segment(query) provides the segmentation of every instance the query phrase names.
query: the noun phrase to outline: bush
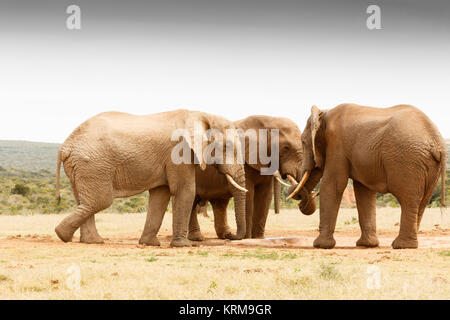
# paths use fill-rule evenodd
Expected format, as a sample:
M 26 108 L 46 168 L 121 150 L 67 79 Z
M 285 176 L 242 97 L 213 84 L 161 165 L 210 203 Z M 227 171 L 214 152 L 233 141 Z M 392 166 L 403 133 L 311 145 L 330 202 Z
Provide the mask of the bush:
M 27 196 L 30 192 L 31 191 L 30 188 L 22 184 L 16 184 L 14 188 L 11 190 L 11 194 L 16 194 L 24 196 Z

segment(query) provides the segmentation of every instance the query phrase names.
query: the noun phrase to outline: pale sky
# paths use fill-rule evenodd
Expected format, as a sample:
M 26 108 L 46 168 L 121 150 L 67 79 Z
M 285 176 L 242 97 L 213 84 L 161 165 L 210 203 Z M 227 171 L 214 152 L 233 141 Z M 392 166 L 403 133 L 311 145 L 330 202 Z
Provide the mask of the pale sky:
M 172 1 L 109 1 L 79 1 L 82 13 L 82 30 L 70 31 L 65 28 L 66 8 L 72 1 L 44 1 L 39 5 L 29 1 L 8 1 L 0 3 L 0 139 L 62 142 L 76 126 L 97 113 L 112 110 L 141 114 L 148 114 L 180 108 L 199 110 L 222 115 L 233 121 L 254 114 L 290 117 L 303 129 L 313 104 L 321 108 L 330 108 L 345 102 L 382 107 L 403 103 L 415 105 L 427 114 L 446 138 L 450 138 L 450 2 L 432 1 L 422 4 L 418 1 L 380 1 L 382 30 L 367 30 L 366 23 L 368 1 L 343 1 L 341 6 L 332 1 L 231 1 L 226 4 L 214 1 L 186 1 L 182 2 Z

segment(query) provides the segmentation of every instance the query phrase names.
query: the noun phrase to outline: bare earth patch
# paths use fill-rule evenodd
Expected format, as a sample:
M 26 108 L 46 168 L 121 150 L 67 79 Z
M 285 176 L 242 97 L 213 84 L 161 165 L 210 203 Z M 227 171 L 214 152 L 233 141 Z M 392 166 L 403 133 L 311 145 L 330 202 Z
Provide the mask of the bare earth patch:
M 64 243 L 57 239 L 52 229 L 65 217 L 60 215 L 0 216 L 0 299 L 382 299 L 450 299 L 450 229 L 446 212 L 441 216 L 439 209 L 428 209 L 425 213 L 419 233 L 419 250 L 393 250 L 390 245 L 398 233 L 400 210 L 396 208 L 380 208 L 377 218 L 380 247 L 370 249 L 354 247 L 360 234 L 356 209 L 341 209 L 335 236 L 338 245 L 332 250 L 312 249 L 312 242 L 317 235 L 318 214 L 303 216 L 296 210 L 284 210 L 278 215 L 270 213 L 267 224 L 266 238 L 234 241 L 216 239 L 212 218 L 198 217 L 206 241 L 194 243 L 192 248 L 169 248 L 171 233 L 171 214 L 167 213 L 160 232 L 161 247 L 146 247 L 138 244 L 146 214 L 99 214 L 96 218 L 100 234 L 105 238 L 105 245 L 86 245 L 78 242 L 77 233 L 72 243 Z M 79 289 L 73 289 L 73 270 L 80 270 Z M 234 217 L 230 214 L 228 218 L 233 229 Z

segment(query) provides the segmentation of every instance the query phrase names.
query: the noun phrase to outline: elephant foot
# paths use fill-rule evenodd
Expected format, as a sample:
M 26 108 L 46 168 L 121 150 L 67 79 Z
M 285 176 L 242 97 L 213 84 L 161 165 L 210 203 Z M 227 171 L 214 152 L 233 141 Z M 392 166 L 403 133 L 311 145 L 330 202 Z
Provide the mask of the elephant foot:
M 379 245 L 379 241 L 377 237 L 375 236 L 361 236 L 359 240 L 357 240 L 356 245 L 356 246 L 369 247 L 378 247 Z
M 254 239 L 264 239 L 264 233 L 261 234 L 261 233 L 254 234 L 253 232 L 252 237 Z
M 173 239 L 170 244 L 171 247 L 190 247 L 192 246 L 188 239 L 184 238 L 180 238 L 182 239 Z
M 231 229 L 229 228 L 225 228 L 221 230 L 216 230 L 216 233 L 219 239 L 231 239 L 230 237 L 232 236 Z
M 231 232 L 227 234 L 226 234 L 225 238 L 231 240 L 241 240 L 245 238 L 241 236 L 240 236 L 237 234 L 232 234 Z
M 80 241 L 81 243 L 92 244 L 104 244 L 104 241 L 102 237 L 101 236 L 95 237 L 97 236 L 90 236 L 88 237 L 80 237 Z
M 188 237 L 189 240 L 194 241 L 203 241 L 204 239 L 204 238 L 200 231 L 198 229 L 197 231 L 189 232 Z
M 66 226 L 61 223 L 55 228 L 55 232 L 60 239 L 64 242 L 71 242 L 73 237 L 73 235 L 76 230 L 76 229 Z
M 143 245 L 152 246 L 159 246 L 161 245 L 159 240 L 158 240 L 156 236 L 150 237 L 146 237 L 142 236 L 139 241 L 139 244 Z
M 315 248 L 330 249 L 334 248 L 336 243 L 335 239 L 331 236 L 332 237 L 324 237 L 319 235 L 315 240 L 314 239 L 313 245 Z
M 91 233 L 81 232 L 80 237 L 80 241 L 81 243 L 92 244 L 103 244 L 104 242 L 103 238 L 97 233 Z
M 418 240 L 416 239 L 405 239 L 398 236 L 392 243 L 392 247 L 395 249 L 401 249 L 414 248 L 412 249 L 418 248 Z

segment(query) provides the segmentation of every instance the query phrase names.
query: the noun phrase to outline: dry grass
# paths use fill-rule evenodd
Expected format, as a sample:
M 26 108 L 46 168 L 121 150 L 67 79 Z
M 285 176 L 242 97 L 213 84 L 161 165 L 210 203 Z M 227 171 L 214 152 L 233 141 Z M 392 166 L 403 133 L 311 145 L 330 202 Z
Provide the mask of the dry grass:
M 171 227 L 171 214 L 166 215 L 161 232 L 163 247 L 157 248 L 137 246 L 137 242 L 146 216 L 142 214 L 123 215 L 101 214 L 97 216 L 98 230 L 107 240 L 105 245 L 85 245 L 76 242 L 65 244 L 56 239 L 53 229 L 62 219 L 63 215 L 0 216 L 0 299 L 382 299 L 450 299 L 450 242 L 446 248 L 423 248 L 415 250 L 393 250 L 389 247 L 366 249 L 342 246 L 332 250 L 320 250 L 308 248 L 259 248 L 233 245 L 228 241 L 210 240 L 198 247 L 178 249 L 167 248 Z M 298 235 L 311 235 L 311 244 L 318 225 L 318 213 L 308 217 L 299 214 L 297 210 L 285 210 L 279 215 L 270 214 L 267 227 L 267 236 Z M 425 214 L 421 228 L 427 236 L 441 237 L 448 234 L 449 227 L 447 213 L 442 222 L 439 209 L 429 209 Z M 356 209 L 342 209 L 339 216 L 337 231 L 337 240 L 339 246 L 340 236 L 350 238 L 353 244 L 359 235 Z M 378 228 L 381 235 L 393 239 L 398 231 L 399 209 L 385 208 L 378 210 Z M 81 272 L 81 290 L 69 289 L 66 282 L 74 274 L 67 270 L 73 265 L 78 266 Z M 214 238 L 213 220 L 208 218 L 198 217 L 206 237 Z M 368 289 L 367 280 L 376 279 L 378 270 L 380 277 L 380 288 Z M 375 278 L 368 274 L 368 266 L 370 272 L 375 272 Z

